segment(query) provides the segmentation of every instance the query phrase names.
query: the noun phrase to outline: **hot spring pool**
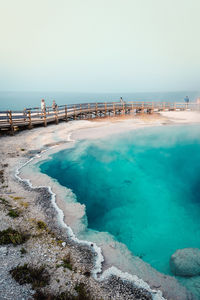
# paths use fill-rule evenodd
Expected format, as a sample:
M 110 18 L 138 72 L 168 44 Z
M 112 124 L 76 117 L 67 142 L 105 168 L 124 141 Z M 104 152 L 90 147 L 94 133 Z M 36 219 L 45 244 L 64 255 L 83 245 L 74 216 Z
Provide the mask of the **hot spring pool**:
M 163 273 L 170 274 L 169 263 L 170 257 L 178 248 L 193 247 L 200 247 L 200 126 L 176 126 L 147 128 L 97 140 L 87 140 L 76 142 L 76 147 L 58 152 L 52 155 L 50 160 L 45 161 L 40 164 L 41 171 L 56 179 L 60 184 L 69 188 L 75 193 L 79 202 L 86 205 L 86 209 L 89 228 L 110 233 L 119 241 L 125 244 L 133 254 L 138 256 Z

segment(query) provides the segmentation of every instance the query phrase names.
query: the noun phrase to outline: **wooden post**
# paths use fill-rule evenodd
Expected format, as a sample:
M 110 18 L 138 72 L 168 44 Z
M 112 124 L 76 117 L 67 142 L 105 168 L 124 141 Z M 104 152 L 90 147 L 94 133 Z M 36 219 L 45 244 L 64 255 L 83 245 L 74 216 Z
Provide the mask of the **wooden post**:
M 9 111 L 7 111 L 6 114 L 7 119 L 6 119 L 9 124 Z
M 76 120 L 76 105 L 74 105 L 74 120 Z
M 82 105 L 80 103 L 80 117 L 82 120 Z
M 97 118 L 98 110 L 98 104 L 96 102 L 96 116 Z
M 65 120 L 67 123 L 67 105 L 65 105 Z
M 28 128 L 31 129 L 33 128 L 32 123 L 31 116 L 31 112 L 29 109 L 28 113 L 29 123 Z
M 13 112 L 9 111 L 9 119 L 10 127 L 10 131 L 11 135 L 14 135 L 14 129 L 12 117 L 12 113 Z
M 123 108 L 123 114 L 125 114 L 124 101 L 122 106 Z
M 55 114 L 55 121 L 56 125 L 57 125 L 59 121 L 58 118 L 57 108 L 56 107 L 54 112 Z
M 151 111 L 153 114 L 154 110 L 154 102 L 152 102 L 152 109 Z
M 116 114 L 115 107 L 115 103 L 113 103 L 113 113 L 114 117 Z
M 88 102 L 88 115 L 90 119 L 91 116 L 90 113 L 91 115 L 90 110 L 90 104 Z
M 26 108 L 24 108 L 24 113 L 23 111 L 24 117 L 24 123 L 26 121 L 26 117 L 27 113 Z
M 48 126 L 47 125 L 46 114 L 46 109 L 44 109 L 44 127 Z

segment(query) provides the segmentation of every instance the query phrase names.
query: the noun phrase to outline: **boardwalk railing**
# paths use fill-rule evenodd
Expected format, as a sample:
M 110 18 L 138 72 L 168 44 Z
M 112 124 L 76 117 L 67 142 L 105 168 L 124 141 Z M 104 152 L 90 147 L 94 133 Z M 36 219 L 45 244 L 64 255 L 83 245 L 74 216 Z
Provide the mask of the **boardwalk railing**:
M 58 106 L 55 110 L 51 107 L 46 107 L 46 110 L 44 111 L 37 107 L 35 108 L 28 108 L 21 111 L 0 111 L 0 130 L 9 130 L 13 133 L 15 128 L 26 128 L 26 127 L 30 129 L 34 126 L 38 125 L 42 125 L 47 126 L 48 123 L 54 122 L 58 124 L 60 120 L 68 121 L 78 119 L 90 119 L 99 117 L 112 116 L 123 114 L 134 113 L 134 114 L 141 113 L 150 113 L 162 111 L 189 110 L 200 110 L 200 105 L 195 103 L 183 103 L 161 102 L 107 102 L 103 103 L 102 102 L 98 103 L 87 103 L 64 105 Z

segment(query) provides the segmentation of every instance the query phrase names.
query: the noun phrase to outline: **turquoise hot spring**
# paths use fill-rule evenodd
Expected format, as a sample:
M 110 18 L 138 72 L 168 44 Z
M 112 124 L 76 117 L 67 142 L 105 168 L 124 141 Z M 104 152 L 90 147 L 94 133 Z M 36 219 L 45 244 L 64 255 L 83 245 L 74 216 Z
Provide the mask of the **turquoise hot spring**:
M 138 256 L 160 272 L 171 275 L 169 263 L 171 255 L 178 249 L 189 247 L 200 247 L 200 125 L 183 126 L 170 126 L 154 127 L 130 131 L 122 134 L 108 135 L 102 139 L 84 140 L 77 141 L 74 146 L 51 155 L 49 159 L 40 163 L 40 170 L 54 179 L 64 186 L 72 190 L 76 197 L 78 202 L 85 204 L 89 229 L 111 234 L 116 240 L 126 245 L 133 255 Z

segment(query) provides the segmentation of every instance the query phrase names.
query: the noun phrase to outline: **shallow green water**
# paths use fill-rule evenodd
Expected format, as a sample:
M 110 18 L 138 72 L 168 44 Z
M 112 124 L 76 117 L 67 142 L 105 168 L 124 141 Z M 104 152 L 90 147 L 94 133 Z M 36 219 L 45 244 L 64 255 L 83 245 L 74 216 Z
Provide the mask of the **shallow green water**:
M 78 201 L 86 205 L 89 228 L 101 231 L 106 231 L 114 235 L 117 240 L 126 244 L 133 254 L 141 257 L 159 271 L 169 274 L 169 258 L 178 248 L 193 247 L 200 247 L 200 126 L 170 126 L 133 131 L 120 135 L 107 138 L 103 140 L 87 141 L 78 142 L 75 148 L 62 151 L 52 155 L 52 159 L 44 162 L 40 165 L 41 171 L 58 180 L 59 183 L 73 190 L 77 197 Z

